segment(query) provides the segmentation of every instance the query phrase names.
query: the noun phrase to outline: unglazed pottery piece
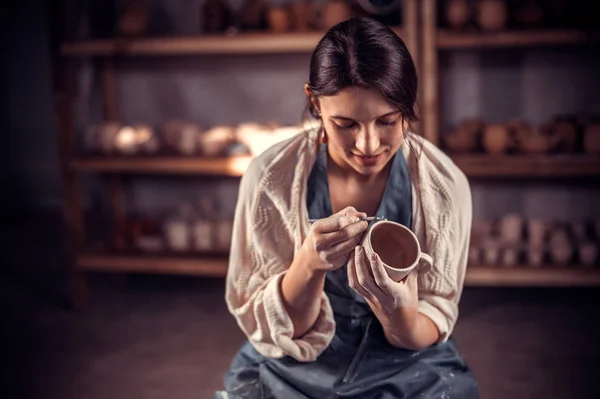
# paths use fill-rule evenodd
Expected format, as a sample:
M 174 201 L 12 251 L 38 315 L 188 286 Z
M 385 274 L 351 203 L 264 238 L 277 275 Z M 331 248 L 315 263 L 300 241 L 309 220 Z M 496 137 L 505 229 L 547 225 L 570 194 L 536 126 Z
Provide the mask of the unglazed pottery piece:
M 420 243 L 414 233 L 406 227 L 398 223 L 390 221 L 382 221 L 376 223 L 367 231 L 363 237 L 361 245 L 365 248 L 366 255 L 369 256 L 374 253 L 378 254 L 389 277 L 395 281 L 401 281 L 416 268 L 422 273 L 426 273 L 430 271 L 432 267 L 432 258 L 421 251 Z

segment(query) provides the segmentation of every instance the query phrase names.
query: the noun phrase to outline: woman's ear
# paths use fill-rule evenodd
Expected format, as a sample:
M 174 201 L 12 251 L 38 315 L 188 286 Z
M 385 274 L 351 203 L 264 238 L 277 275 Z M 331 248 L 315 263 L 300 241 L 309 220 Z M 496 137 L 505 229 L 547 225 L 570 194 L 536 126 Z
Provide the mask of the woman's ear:
M 306 94 L 310 100 L 314 109 L 315 109 L 320 116 L 321 113 L 316 99 L 310 92 L 308 83 L 305 83 L 304 88 L 304 90 Z

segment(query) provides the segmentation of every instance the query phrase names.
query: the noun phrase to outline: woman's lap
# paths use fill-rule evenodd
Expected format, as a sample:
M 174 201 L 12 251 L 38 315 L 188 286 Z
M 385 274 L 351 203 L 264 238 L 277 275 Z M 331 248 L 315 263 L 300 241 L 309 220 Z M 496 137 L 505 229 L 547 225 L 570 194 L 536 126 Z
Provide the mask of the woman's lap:
M 452 339 L 442 344 L 436 345 L 419 352 L 412 352 L 390 347 L 381 347 L 366 351 L 351 373 L 347 373 L 352 354 L 342 345 L 331 345 L 314 363 L 299 362 L 289 357 L 278 359 L 267 358 L 261 355 L 246 341 L 234 358 L 228 371 L 225 376 L 225 386 L 228 398 L 269 399 L 300 399 L 311 398 L 326 399 L 330 398 L 359 399 L 375 398 L 382 399 L 422 397 L 420 398 L 456 398 L 465 399 L 478 398 L 477 384 L 471 372 L 459 354 Z

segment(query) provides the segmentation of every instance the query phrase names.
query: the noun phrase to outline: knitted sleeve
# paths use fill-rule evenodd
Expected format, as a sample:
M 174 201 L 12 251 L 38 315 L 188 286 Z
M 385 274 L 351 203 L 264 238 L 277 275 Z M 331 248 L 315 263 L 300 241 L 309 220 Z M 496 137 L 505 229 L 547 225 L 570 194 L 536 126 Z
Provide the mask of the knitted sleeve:
M 229 310 L 255 349 L 264 356 L 276 358 L 290 356 L 299 361 L 313 361 L 324 351 L 331 341 L 335 332 L 335 324 L 331 307 L 326 294 L 322 294 L 321 310 L 313 327 L 303 337 L 293 338 L 294 329 L 292 321 L 285 309 L 280 288 L 282 278 L 293 261 L 294 251 L 294 237 L 291 219 L 289 182 L 294 176 L 283 176 L 280 169 L 276 176 L 280 179 L 276 184 L 268 185 L 269 172 L 265 172 L 265 167 L 254 160 L 241 181 L 235 215 L 232 242 L 226 284 L 226 300 Z M 285 187 L 288 180 L 286 193 L 275 192 L 267 187 Z M 290 175 L 293 175 L 294 168 L 290 167 Z
M 426 173 L 431 180 L 421 196 L 424 218 L 430 221 L 426 224 L 427 250 L 433 259 L 433 269 L 422 277 L 419 286 L 419 312 L 427 316 L 434 322 L 440 333 L 439 343 L 444 342 L 450 337 L 458 317 L 458 305 L 462 292 L 468 258 L 472 218 L 472 200 L 469 182 L 464 174 L 449 160 L 440 154 L 436 154 L 437 160 L 442 163 L 442 167 L 430 170 Z

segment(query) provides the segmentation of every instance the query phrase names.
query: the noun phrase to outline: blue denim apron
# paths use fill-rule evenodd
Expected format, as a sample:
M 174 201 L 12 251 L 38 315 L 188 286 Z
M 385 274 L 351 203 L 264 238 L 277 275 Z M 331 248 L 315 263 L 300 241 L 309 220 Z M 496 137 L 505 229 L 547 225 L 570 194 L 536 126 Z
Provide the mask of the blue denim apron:
M 337 270 L 327 272 L 324 289 L 330 300 L 336 323 L 336 332 L 330 345 L 314 362 L 299 362 L 290 357 L 275 359 L 262 356 L 246 341 L 235 357 L 225 377 L 226 392 L 217 392 L 213 398 L 284 399 L 314 398 L 319 399 L 342 398 L 365 399 L 420 398 L 465 399 L 478 398 L 478 387 L 473 375 L 459 353 L 452 338 L 442 344 L 435 344 L 421 351 L 411 351 L 394 347 L 386 341 L 382 327 L 363 297 L 349 287 L 346 266 Z M 398 151 L 394 158 L 387 184 L 376 216 L 381 216 L 400 223 L 410 228 L 412 224 L 412 194 L 408 169 L 402 151 Z M 323 218 L 332 215 L 327 176 L 327 147 L 322 145 L 308 181 L 307 204 L 310 218 Z

